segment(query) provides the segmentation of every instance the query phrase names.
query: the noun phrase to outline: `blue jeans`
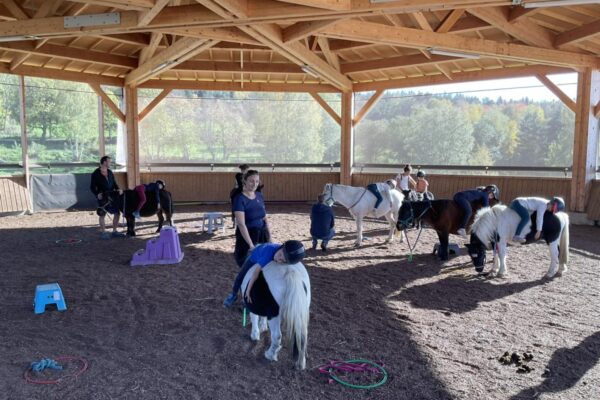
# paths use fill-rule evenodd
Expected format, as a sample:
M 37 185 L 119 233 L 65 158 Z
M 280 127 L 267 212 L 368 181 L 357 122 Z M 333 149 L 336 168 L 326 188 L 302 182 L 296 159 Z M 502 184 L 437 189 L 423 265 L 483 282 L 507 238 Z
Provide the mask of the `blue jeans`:
M 320 238 L 322 241 L 322 246 L 326 247 L 329 241 L 330 240 L 334 237 L 335 233 L 335 232 L 334 228 L 331 228 L 327 235 L 323 237 L 312 236 L 312 246 L 315 247 L 317 246 L 317 242 Z
M 374 207 L 375 209 L 378 208 L 378 207 L 383 200 L 383 199 L 376 185 L 377 184 L 368 184 L 366 188 L 372 193 L 374 194 L 376 198 L 376 202 Z
M 232 288 L 232 293 L 237 294 L 237 293 L 240 289 L 244 278 L 247 273 L 255 263 L 251 261 L 250 256 L 248 256 L 242 265 L 237 275 Z
M 456 202 L 459 207 L 463 210 L 464 214 L 460 224 L 459 229 L 465 229 L 470 217 L 471 217 L 472 213 L 472 207 L 469 201 L 460 194 L 456 195 L 455 195 L 453 200 Z
M 517 229 L 515 233 L 516 236 L 520 236 L 521 233 L 523 229 L 526 225 L 529 220 L 529 213 L 518 200 L 513 200 L 510 205 L 510 208 L 517 212 L 517 213 L 521 219 L 517 227 Z

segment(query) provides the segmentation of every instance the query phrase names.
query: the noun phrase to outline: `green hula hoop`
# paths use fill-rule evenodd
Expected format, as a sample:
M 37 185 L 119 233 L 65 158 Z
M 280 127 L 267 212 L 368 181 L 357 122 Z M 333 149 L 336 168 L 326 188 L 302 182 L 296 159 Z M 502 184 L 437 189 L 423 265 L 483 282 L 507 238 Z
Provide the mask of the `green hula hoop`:
M 386 382 L 388 378 L 388 374 L 386 370 L 380 365 L 368 360 L 360 359 L 355 359 L 342 362 L 349 363 L 366 363 L 378 369 L 383 375 L 382 379 L 378 382 L 368 385 L 357 385 L 344 381 L 338 377 L 333 373 L 333 368 L 329 368 L 330 377 L 336 381 L 344 386 L 357 389 L 372 389 L 378 387 L 382 385 Z

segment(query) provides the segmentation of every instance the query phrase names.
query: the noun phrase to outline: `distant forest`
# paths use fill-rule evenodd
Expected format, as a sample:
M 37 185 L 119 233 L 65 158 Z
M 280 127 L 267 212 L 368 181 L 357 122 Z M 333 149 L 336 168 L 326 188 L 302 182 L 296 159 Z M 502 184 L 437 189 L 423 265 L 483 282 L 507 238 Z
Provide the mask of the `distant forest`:
M 404 91 L 389 91 L 356 127 L 354 155 L 356 163 L 398 164 L 408 162 L 420 164 L 465 165 L 571 166 L 575 115 L 559 101 L 534 102 L 527 99 L 525 92 L 520 101 L 485 100 L 465 95 L 426 95 Z M 243 162 L 328 163 L 340 161 L 340 127 L 308 94 L 183 91 L 174 91 L 140 123 L 140 162 Z M 98 107 L 96 94 L 85 84 L 41 79 L 26 78 L 26 97 L 28 132 L 30 137 L 29 156 L 33 162 L 95 162 L 98 158 Z M 15 163 L 21 161 L 18 85 L 17 76 L 0 74 L 0 163 Z M 114 157 L 119 129 L 115 116 L 105 107 L 104 117 L 107 152 Z M 139 90 L 139 105 L 140 111 L 158 94 L 158 90 Z M 340 95 L 322 94 L 333 109 L 340 111 Z M 104 87 L 117 103 L 122 102 L 121 89 Z M 354 110 L 359 110 L 371 93 L 358 93 Z

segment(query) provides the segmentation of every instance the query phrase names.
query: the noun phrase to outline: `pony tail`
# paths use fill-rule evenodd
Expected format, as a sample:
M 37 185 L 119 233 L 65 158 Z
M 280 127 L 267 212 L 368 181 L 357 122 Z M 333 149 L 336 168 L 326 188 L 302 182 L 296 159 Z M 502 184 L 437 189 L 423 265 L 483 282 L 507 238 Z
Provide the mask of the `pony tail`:
M 569 231 L 569 226 L 570 222 L 569 219 L 568 214 L 564 213 L 564 218 L 565 218 L 559 245 L 559 264 L 566 265 L 569 260 L 569 248 L 570 244 Z
M 304 285 L 302 274 L 292 266 L 288 266 L 284 277 L 287 289 L 282 303 L 280 306 L 280 312 L 283 324 L 283 330 L 285 334 L 285 340 L 290 347 L 289 348 L 293 349 L 296 343 L 299 354 L 299 360 L 305 360 L 307 345 L 309 314 L 309 299 L 307 291 L 310 290 Z M 304 369 L 303 364 L 299 368 Z

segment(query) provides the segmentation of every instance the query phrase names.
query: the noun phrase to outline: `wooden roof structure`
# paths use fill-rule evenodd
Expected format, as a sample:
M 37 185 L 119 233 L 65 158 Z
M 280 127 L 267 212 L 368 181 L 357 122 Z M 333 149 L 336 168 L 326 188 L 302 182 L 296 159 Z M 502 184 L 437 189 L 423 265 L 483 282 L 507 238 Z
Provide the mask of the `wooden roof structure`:
M 119 86 L 179 89 L 339 92 L 361 91 L 517 76 L 538 75 L 600 67 L 600 2 L 576 0 L 503 0 L 453 0 L 439 1 L 417 0 L 173 0 L 1 0 L 0 5 L 0 72 Z

